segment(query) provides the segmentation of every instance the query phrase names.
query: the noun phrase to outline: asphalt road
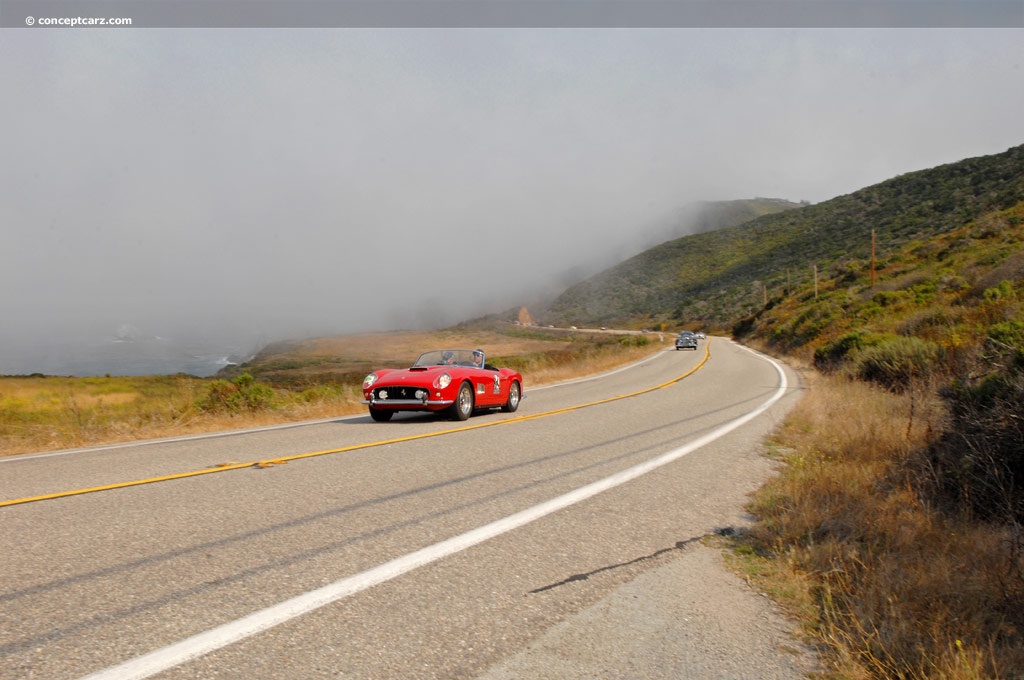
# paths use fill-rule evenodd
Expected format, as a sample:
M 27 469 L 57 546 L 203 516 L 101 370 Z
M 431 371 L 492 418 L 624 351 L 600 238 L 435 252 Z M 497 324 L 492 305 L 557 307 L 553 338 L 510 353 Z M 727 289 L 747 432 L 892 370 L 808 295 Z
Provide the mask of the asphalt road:
M 743 498 L 762 483 L 771 466 L 759 453 L 759 443 L 799 396 L 794 374 L 726 340 L 716 338 L 696 352 L 662 351 L 638 365 L 600 377 L 527 392 L 517 414 L 483 413 L 462 424 L 413 414 L 382 425 L 364 416 L 255 432 L 0 459 L 0 502 L 203 470 L 219 472 L 0 507 L 0 678 L 9 678 L 336 678 L 474 678 L 493 673 L 544 635 L 648 573 L 668 567 L 710 531 L 744 523 Z M 264 463 L 226 469 L 227 463 Z M 321 455 L 282 461 L 308 452 Z

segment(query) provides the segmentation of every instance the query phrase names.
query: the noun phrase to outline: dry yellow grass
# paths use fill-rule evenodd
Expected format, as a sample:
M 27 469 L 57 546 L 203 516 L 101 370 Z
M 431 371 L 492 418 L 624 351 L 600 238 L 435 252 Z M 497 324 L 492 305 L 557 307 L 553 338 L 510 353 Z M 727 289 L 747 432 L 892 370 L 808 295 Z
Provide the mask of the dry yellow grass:
M 827 649 L 831 678 L 972 678 L 1023 677 L 1024 647 L 1018 626 L 1024 564 L 1010 529 L 958 522 L 931 509 L 921 492 L 928 443 L 945 418 L 939 401 L 920 392 L 897 396 L 855 381 L 818 377 L 810 393 L 796 406 L 775 437 L 775 449 L 785 462 L 781 474 L 758 492 L 751 508 L 759 521 L 739 550 L 752 563 L 745 568 L 803 618 L 806 630 Z

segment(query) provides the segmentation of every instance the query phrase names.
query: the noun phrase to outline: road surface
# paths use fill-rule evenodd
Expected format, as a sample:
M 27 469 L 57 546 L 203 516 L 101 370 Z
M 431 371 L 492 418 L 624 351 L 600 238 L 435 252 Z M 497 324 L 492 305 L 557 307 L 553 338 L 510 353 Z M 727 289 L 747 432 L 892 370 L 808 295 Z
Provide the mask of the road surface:
M 714 339 L 695 352 L 661 351 L 639 364 L 588 380 L 530 390 L 516 414 L 486 413 L 461 424 L 415 413 L 380 424 L 362 415 L 295 427 L 0 459 L 0 678 L 438 678 L 569 677 L 571 668 L 528 667 L 523 657 L 599 608 L 604 611 L 646 577 L 678 596 L 694 584 L 673 586 L 682 557 L 708 559 L 698 541 L 717 529 L 744 524 L 743 501 L 770 473 L 770 463 L 759 455 L 759 442 L 799 397 L 799 383 L 789 370 L 724 339 Z M 659 667 L 672 652 L 635 646 L 607 662 L 574 642 L 579 677 L 596 677 L 579 664 L 623 662 L 649 669 L 631 677 L 661 677 Z M 713 646 L 697 663 L 712 677 L 730 677 L 730 664 L 716 660 Z M 761 625 L 736 616 L 721 635 Z M 690 644 L 709 634 L 706 621 L 694 620 Z M 758 660 L 774 651 L 751 649 Z

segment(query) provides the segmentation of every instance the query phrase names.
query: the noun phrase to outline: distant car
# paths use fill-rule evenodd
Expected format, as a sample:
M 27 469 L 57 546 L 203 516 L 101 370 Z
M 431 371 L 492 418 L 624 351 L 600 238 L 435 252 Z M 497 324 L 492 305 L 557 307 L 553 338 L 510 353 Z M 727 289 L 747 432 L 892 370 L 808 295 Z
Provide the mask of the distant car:
M 705 340 L 707 335 L 703 332 L 698 332 L 697 331 L 696 336 L 698 340 Z
M 409 369 L 384 369 L 368 374 L 362 384 L 364 399 L 362 403 L 368 406 L 370 416 L 377 422 L 388 422 L 397 411 L 424 411 L 445 412 L 456 420 L 465 421 L 476 411 L 495 408 L 508 412 L 516 411 L 523 396 L 523 382 L 521 374 L 511 369 L 493 367 L 486 363 L 485 353 L 481 350 L 448 349 L 423 353 Z
M 697 337 L 692 331 L 682 331 L 676 336 L 675 345 L 676 350 L 687 348 L 697 350 L 698 348 L 698 342 Z

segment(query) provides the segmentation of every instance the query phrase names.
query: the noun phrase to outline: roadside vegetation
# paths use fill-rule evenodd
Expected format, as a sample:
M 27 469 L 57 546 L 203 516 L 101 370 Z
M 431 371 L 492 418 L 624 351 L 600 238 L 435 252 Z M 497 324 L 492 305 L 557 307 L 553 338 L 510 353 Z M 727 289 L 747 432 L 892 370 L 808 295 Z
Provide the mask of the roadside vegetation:
M 361 381 L 368 371 L 387 366 L 406 367 L 426 348 L 449 346 L 488 348 L 489 362 L 513 367 L 523 373 L 527 392 L 531 387 L 605 370 L 637 359 L 657 349 L 646 337 L 573 334 L 560 335 L 505 326 L 495 330 L 489 325 L 463 327 L 434 332 L 390 333 L 309 340 L 273 346 L 250 363 L 209 379 L 190 376 L 99 377 L 17 376 L 0 377 L 0 455 L 46 451 L 320 419 L 366 412 L 361 402 Z
M 911 242 L 877 263 L 873 278 L 868 262 L 847 265 L 836 277 L 820 282 L 817 297 L 808 285 L 771 300 L 766 308 L 736 324 L 736 332 L 748 342 L 806 364 L 812 388 L 775 435 L 771 448 L 782 464 L 780 475 L 758 492 L 750 507 L 759 523 L 734 543 L 750 576 L 802 618 L 807 633 L 825 649 L 831 678 L 1024 678 L 1024 202 L 927 240 Z

